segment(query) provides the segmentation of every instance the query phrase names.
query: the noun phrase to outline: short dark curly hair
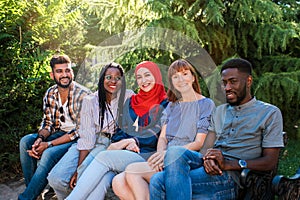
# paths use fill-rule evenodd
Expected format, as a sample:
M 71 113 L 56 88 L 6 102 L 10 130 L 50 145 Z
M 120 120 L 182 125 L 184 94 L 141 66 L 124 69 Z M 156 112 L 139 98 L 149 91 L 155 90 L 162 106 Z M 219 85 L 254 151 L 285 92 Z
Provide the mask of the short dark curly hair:
M 241 72 L 243 72 L 249 75 L 252 75 L 252 64 L 248 61 L 244 59 L 240 58 L 233 58 L 235 59 L 231 59 L 224 64 L 221 69 L 221 70 L 220 74 L 221 73 L 226 69 L 231 68 L 236 68 Z

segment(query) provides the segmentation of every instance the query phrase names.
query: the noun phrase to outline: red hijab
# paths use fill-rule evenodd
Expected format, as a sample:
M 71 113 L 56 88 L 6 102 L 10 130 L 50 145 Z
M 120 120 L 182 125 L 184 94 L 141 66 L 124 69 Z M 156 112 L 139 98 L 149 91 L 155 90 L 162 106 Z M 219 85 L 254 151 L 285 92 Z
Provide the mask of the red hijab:
M 160 70 L 157 65 L 153 62 L 149 61 L 143 61 L 136 66 L 135 73 L 135 77 L 137 72 L 140 68 L 146 68 L 151 72 L 155 79 L 155 86 L 148 92 L 146 92 L 140 89 L 138 93 L 138 94 L 132 96 L 131 99 L 131 106 L 137 115 L 141 117 L 148 112 L 155 105 L 160 104 L 163 100 L 167 98 L 167 96 L 164 87 Z

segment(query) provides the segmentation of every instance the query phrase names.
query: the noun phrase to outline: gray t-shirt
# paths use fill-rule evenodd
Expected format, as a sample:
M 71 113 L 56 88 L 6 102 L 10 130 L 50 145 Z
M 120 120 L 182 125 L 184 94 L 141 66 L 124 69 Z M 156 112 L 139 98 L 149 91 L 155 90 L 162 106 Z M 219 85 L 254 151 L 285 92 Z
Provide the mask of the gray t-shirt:
M 161 118 L 162 124 L 167 124 L 166 133 L 166 137 L 168 141 L 168 146 L 182 146 L 186 144 L 190 143 L 194 141 L 197 133 L 208 133 L 208 128 L 210 121 L 211 114 L 215 106 L 214 102 L 208 98 L 204 98 L 199 100 L 190 102 L 179 102 L 169 103 L 166 109 L 164 110 L 162 120 Z
M 213 116 L 209 130 L 216 133 L 217 138 L 214 147 L 222 150 L 224 157 L 228 159 L 252 159 L 261 157 L 263 148 L 284 147 L 282 135 L 283 127 L 281 111 L 275 106 L 258 100 L 254 97 L 253 99 L 245 104 L 238 106 L 230 106 L 228 103 L 217 107 Z
M 235 159 L 254 159 L 262 156 L 263 147 L 264 148 L 284 147 L 282 135 L 283 125 L 282 116 L 280 110 L 275 106 L 258 100 L 254 97 L 253 99 L 245 104 L 238 106 L 230 106 L 229 104 L 225 104 L 218 106 L 212 116 L 211 125 L 209 131 L 215 132 L 217 138 L 213 147 L 221 150 L 225 158 L 230 160 Z M 227 171 L 230 176 L 232 176 L 236 183 L 240 185 L 239 178 L 240 174 L 239 171 Z

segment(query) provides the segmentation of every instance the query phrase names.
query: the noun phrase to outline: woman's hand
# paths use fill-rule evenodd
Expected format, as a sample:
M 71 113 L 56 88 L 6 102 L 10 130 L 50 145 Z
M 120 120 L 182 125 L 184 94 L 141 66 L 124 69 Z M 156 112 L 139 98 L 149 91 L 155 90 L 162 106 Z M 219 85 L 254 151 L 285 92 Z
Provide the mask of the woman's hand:
M 159 151 L 155 153 L 151 156 L 150 157 L 147 162 L 148 162 L 149 166 L 154 170 L 157 172 L 160 171 L 162 171 L 164 166 L 163 167 L 164 163 L 164 159 L 166 151 Z
M 126 150 L 128 150 L 138 153 L 140 153 L 140 149 L 136 143 L 137 142 L 133 139 L 129 139 L 131 140 L 127 142 L 129 142 L 127 146 L 126 145 Z
M 140 151 L 140 150 L 137 144 L 136 145 L 136 141 L 132 138 L 128 138 L 130 139 L 124 139 L 117 142 L 113 143 L 108 146 L 107 150 L 120 150 L 125 149 L 139 153 Z

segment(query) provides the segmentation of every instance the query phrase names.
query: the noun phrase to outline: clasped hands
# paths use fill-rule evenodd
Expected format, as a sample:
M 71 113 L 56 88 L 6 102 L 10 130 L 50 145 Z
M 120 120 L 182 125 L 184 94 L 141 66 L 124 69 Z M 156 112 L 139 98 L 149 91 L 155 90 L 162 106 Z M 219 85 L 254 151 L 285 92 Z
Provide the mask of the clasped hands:
M 27 150 L 27 151 L 29 155 L 30 156 L 37 159 L 41 159 L 40 158 L 44 150 L 47 149 L 48 145 L 47 142 L 42 142 L 42 139 L 40 138 L 38 138 L 34 143 L 31 150 Z
M 224 169 L 225 164 L 225 160 L 223 155 L 221 151 L 217 149 L 208 149 L 206 153 L 203 157 L 204 162 L 204 166 L 206 173 L 207 173 L 211 175 L 221 175 L 223 174 L 222 170 Z
M 166 151 L 165 150 L 163 151 L 158 151 L 152 155 L 151 155 L 147 161 L 149 165 L 152 169 L 153 170 L 157 172 L 162 171 L 164 167 L 164 159 Z

